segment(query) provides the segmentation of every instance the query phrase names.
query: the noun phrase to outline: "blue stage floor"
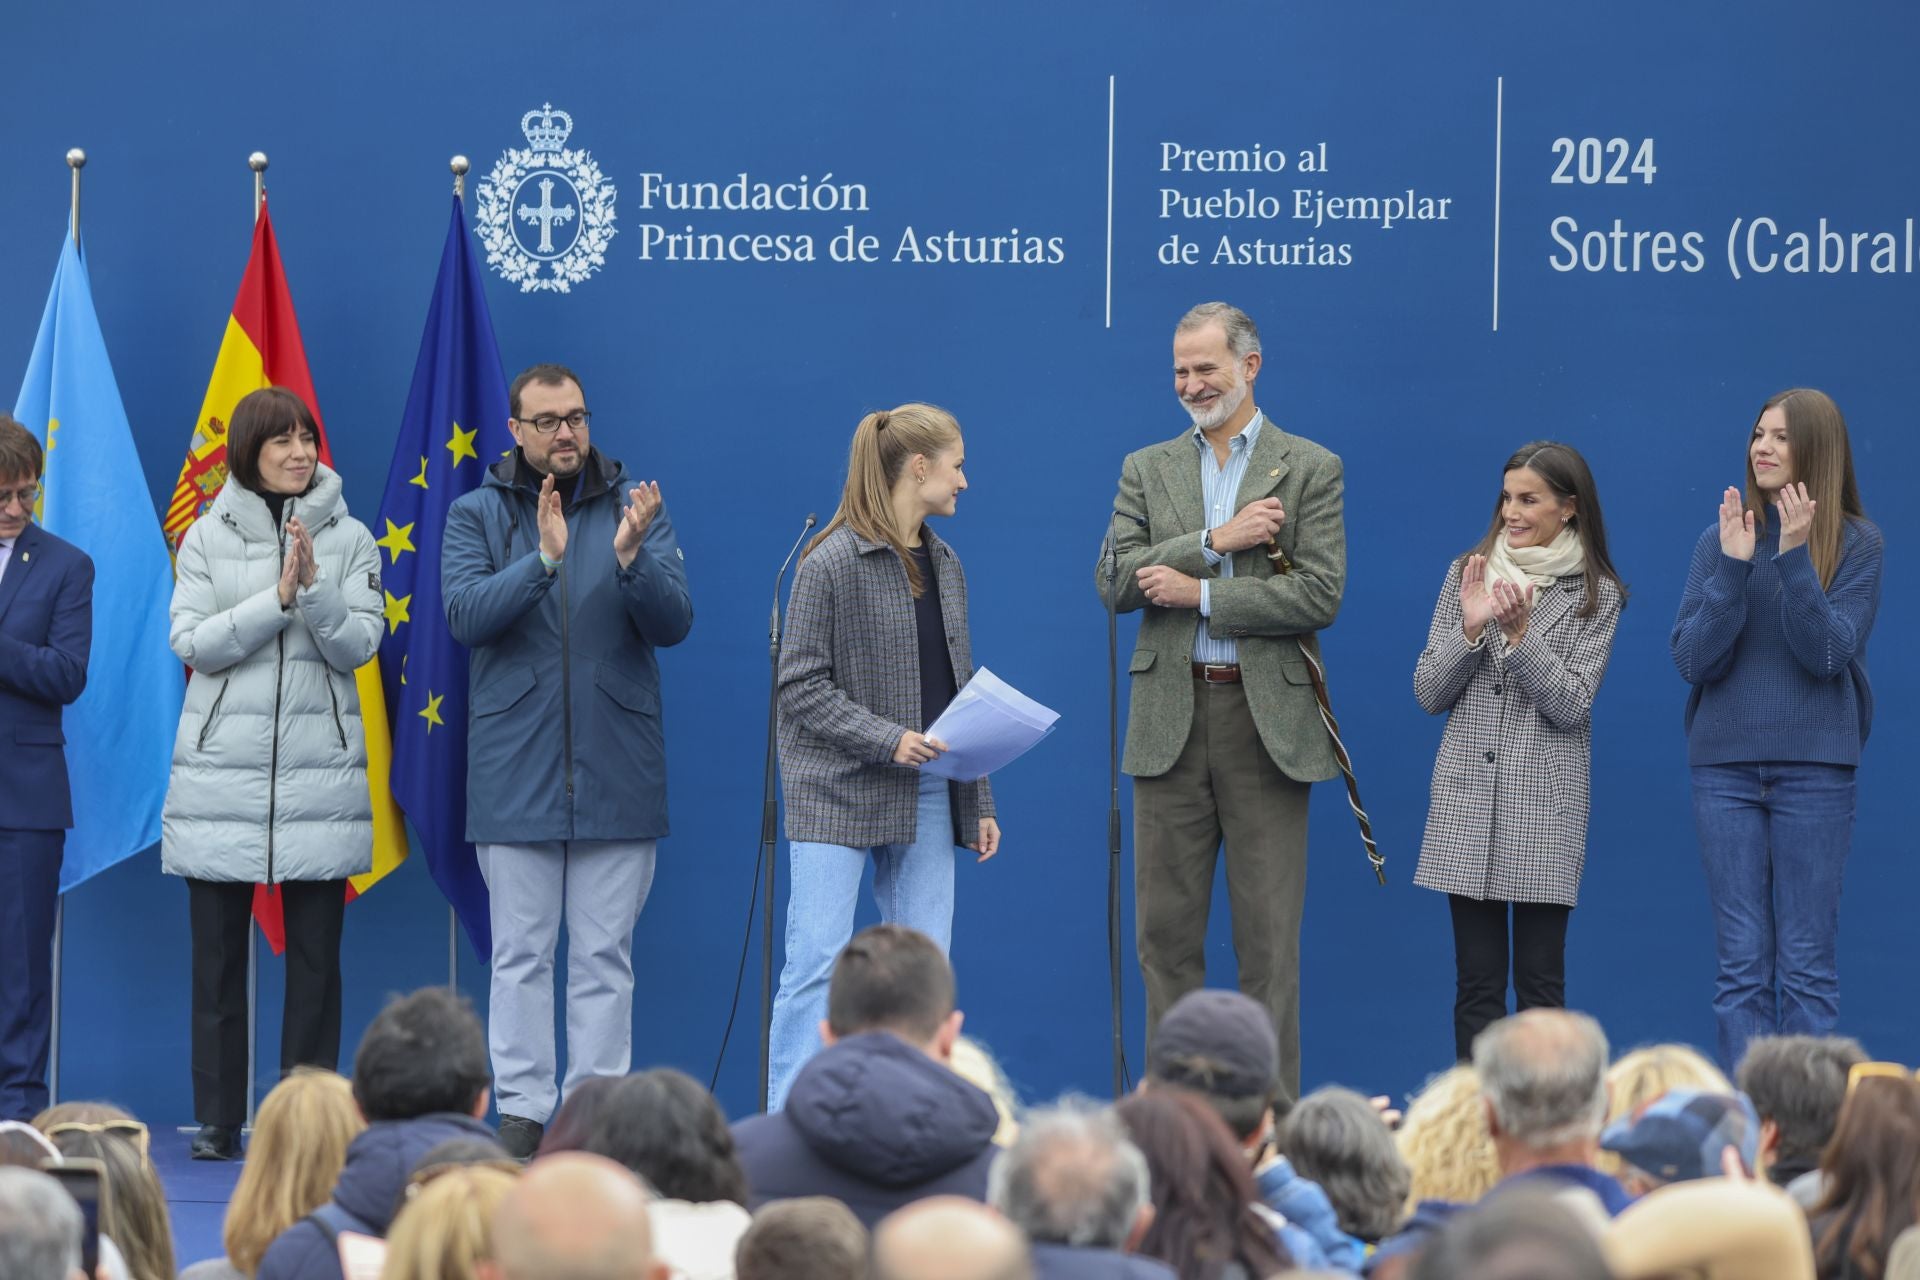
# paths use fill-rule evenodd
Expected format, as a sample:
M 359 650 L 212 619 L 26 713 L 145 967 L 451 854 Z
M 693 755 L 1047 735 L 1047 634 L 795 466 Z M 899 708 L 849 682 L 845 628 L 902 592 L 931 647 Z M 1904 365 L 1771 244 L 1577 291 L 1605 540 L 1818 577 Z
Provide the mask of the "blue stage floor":
M 242 1162 L 193 1161 L 189 1153 L 192 1131 L 157 1128 L 151 1134 L 151 1156 L 168 1198 L 174 1236 L 177 1268 L 224 1254 L 221 1239 L 226 1208 L 242 1167 Z

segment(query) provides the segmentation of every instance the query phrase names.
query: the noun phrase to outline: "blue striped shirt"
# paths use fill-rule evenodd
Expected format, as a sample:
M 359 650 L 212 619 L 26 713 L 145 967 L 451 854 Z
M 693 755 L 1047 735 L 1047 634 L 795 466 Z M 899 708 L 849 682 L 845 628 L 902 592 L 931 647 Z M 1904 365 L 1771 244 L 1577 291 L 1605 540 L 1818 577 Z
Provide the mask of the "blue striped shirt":
M 1265 416 L 1257 408 L 1248 425 L 1230 440 L 1227 460 L 1221 465 L 1204 433 L 1197 426 L 1192 434 L 1198 450 L 1208 529 L 1221 526 L 1235 515 L 1234 504 Z M 1237 664 L 1237 642 L 1229 638 L 1214 638 L 1207 633 L 1210 614 L 1210 579 L 1202 579 L 1193 661 L 1214 664 Z M 1233 577 L 1232 558 L 1203 548 L 1203 554 L 1210 565 L 1217 567 L 1221 578 Z

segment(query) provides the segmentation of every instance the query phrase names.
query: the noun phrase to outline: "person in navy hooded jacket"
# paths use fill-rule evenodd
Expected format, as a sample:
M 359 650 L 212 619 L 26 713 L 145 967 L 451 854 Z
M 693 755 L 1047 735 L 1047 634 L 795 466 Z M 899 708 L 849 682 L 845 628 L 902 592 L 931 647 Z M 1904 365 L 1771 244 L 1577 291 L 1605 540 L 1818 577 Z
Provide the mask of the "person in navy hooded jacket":
M 802 1067 L 781 1111 L 743 1120 L 734 1126 L 737 1156 L 748 1180 L 751 1210 L 778 1199 L 823 1195 L 841 1201 L 869 1228 L 901 1206 L 930 1196 L 955 1196 L 985 1201 L 999 1118 L 990 1096 L 953 1072 L 947 1064 L 962 1025 L 952 968 L 932 938 L 906 927 L 882 924 L 859 932 L 839 955 L 830 981 L 827 1018 L 820 1031 L 825 1048 Z
M 515 1157 L 531 1156 L 558 1104 L 553 962 L 563 919 L 568 933 L 565 1091 L 590 1078 L 626 1075 L 632 1066 L 633 934 L 653 880 L 657 841 L 668 834 L 666 759 L 656 650 L 684 640 L 693 618 L 683 558 L 657 483 L 641 483 L 590 442 L 591 414 L 577 376 L 564 366 L 538 363 L 516 376 L 509 388 L 510 430 L 518 446 L 449 509 L 443 544 L 442 594 L 451 635 L 471 650 L 466 831 L 489 891 L 492 949 L 488 1022 L 503 1144 Z
M 494 1133 L 482 1121 L 491 1100 L 485 1032 L 466 998 L 444 987 L 428 987 L 390 1002 L 369 1026 L 354 1057 L 353 1094 L 369 1126 L 349 1145 L 346 1160 L 329 1202 L 282 1233 L 266 1251 L 254 1280 L 341 1280 L 343 1274 L 337 1242 L 340 1231 L 384 1237 L 406 1194 L 415 1167 L 434 1147 L 457 1138 L 490 1142 Z

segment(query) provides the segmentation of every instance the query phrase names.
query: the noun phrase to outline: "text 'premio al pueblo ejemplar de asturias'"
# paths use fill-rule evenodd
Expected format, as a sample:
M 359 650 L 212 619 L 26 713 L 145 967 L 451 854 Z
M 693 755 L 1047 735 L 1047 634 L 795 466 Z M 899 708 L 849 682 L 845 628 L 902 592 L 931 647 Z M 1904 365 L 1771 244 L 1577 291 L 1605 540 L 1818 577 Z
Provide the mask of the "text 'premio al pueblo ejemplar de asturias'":
M 1448 222 L 1454 199 L 1406 187 L 1389 193 L 1345 191 L 1325 186 L 1329 171 L 1329 146 L 1324 140 L 1297 152 L 1259 142 L 1236 148 L 1190 147 L 1177 140 L 1158 143 L 1157 218 L 1186 224 L 1157 245 L 1157 260 L 1167 266 L 1345 267 L 1353 264 L 1358 233 L 1393 233 L 1413 226 Z

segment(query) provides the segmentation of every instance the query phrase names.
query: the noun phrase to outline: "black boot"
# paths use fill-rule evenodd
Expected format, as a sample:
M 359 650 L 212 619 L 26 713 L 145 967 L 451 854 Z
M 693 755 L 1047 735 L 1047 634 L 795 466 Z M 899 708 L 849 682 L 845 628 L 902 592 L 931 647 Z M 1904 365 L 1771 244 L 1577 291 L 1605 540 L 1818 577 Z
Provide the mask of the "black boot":
M 202 1126 L 191 1142 L 191 1158 L 197 1160 L 233 1160 L 241 1155 L 240 1131 L 236 1127 L 208 1124 Z

